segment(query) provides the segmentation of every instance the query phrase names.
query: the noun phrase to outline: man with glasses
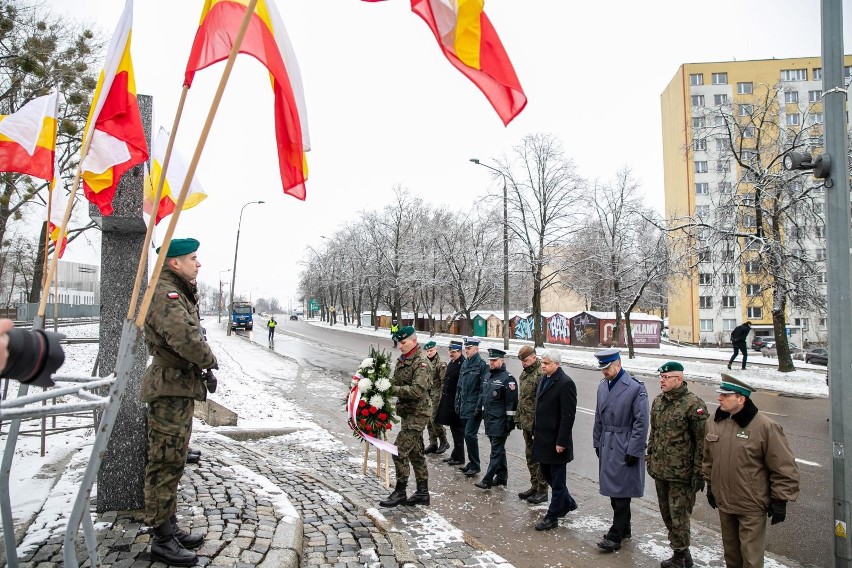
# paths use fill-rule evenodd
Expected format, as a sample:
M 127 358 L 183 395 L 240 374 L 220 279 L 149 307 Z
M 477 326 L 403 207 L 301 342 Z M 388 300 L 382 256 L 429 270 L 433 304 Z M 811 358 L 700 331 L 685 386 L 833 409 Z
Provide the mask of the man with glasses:
M 684 379 L 684 367 L 680 362 L 669 361 L 658 368 L 661 392 L 654 400 L 651 410 L 649 443 L 646 457 L 647 471 L 655 481 L 660 513 L 668 530 L 668 537 L 673 553 L 672 557 L 661 562 L 661 568 L 688 568 L 694 565 L 690 551 L 690 517 L 694 506 L 696 493 L 704 490 L 702 466 L 705 429 L 708 414 L 705 402 L 690 391 Z
M 788 501 L 795 501 L 799 493 L 799 476 L 795 459 L 782 428 L 758 409 L 751 399 L 754 388 L 723 372 L 721 386 L 717 391 L 719 406 L 712 421 L 707 424 L 704 447 L 703 476 L 707 483 L 707 499 L 711 507 L 719 511 L 725 561 L 727 566 L 750 568 L 763 567 L 764 559 L 767 516 L 773 525 L 782 522 L 786 519 L 786 505 Z
M 538 504 L 546 502 L 548 498 L 548 485 L 543 476 L 540 464 L 532 459 L 533 439 L 532 433 L 535 411 L 536 395 L 542 372 L 541 364 L 537 354 L 535 348 L 529 345 L 523 345 L 518 352 L 518 358 L 523 366 L 523 370 L 518 380 L 519 396 L 518 407 L 515 418 L 518 428 L 522 430 L 525 443 L 525 454 L 527 466 L 530 474 L 530 488 L 517 494 L 519 498 L 533 504 Z
M 479 356 L 479 338 L 467 337 L 464 341 L 464 348 L 465 360 L 461 367 L 455 405 L 456 410 L 464 424 L 464 435 L 467 448 L 468 460 L 467 464 L 458 469 L 467 476 L 472 477 L 481 471 L 478 441 L 478 433 L 482 420 L 482 407 L 480 398 L 484 381 L 488 378 L 490 371 L 488 364 Z

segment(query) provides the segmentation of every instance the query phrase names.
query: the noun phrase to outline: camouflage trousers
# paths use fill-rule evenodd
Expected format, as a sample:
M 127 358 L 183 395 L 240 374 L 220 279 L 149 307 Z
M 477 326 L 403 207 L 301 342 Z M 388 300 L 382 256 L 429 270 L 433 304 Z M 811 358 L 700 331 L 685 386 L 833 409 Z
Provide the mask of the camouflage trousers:
M 438 400 L 432 399 L 431 414 L 427 427 L 429 442 L 430 445 L 439 443 L 440 442 L 446 442 L 446 433 L 443 425 L 439 424 L 436 419 L 437 415 L 438 405 L 440 401 L 440 396 Z
M 684 550 L 690 546 L 690 518 L 695 502 L 695 495 L 690 482 L 655 480 L 660 512 L 668 531 L 668 539 L 673 550 Z
M 532 453 L 533 443 L 532 432 L 528 430 L 523 430 L 523 434 L 525 443 L 525 453 L 527 466 L 530 474 L 530 479 L 531 487 L 538 492 L 547 493 L 549 486 L 543 476 L 540 464 L 532 460 Z
M 154 527 L 161 525 L 176 513 L 178 484 L 185 468 L 188 446 L 191 433 L 194 408 L 194 399 L 184 397 L 162 397 L 148 403 L 148 442 L 144 492 L 145 504 L 145 523 Z
M 399 453 L 393 459 L 397 481 L 406 483 L 410 475 L 410 469 L 414 468 L 415 480 L 420 481 L 428 480 L 428 472 L 426 460 L 424 455 L 423 432 L 430 418 L 427 414 L 402 418 L 401 427 L 395 441 Z

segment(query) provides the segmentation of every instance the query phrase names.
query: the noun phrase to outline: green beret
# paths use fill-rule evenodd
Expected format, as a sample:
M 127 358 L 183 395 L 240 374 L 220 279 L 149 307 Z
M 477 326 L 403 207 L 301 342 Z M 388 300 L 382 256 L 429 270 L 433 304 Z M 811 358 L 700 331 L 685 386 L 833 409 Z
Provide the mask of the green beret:
M 673 361 L 669 361 L 660 366 L 656 371 L 661 374 L 671 372 L 683 372 L 684 368 L 682 364 L 678 362 Z
M 182 256 L 192 253 L 198 250 L 200 243 L 198 240 L 191 238 L 184 238 L 180 239 L 172 239 L 167 252 L 167 258 Z M 158 247 L 155 252 L 159 254 L 161 247 Z
M 435 341 L 431 341 L 431 340 L 424 345 L 424 349 L 431 349 L 437 347 L 437 345 Z
M 406 339 L 410 337 L 415 334 L 415 329 L 411 326 L 403 326 L 395 333 L 394 337 L 397 341 L 401 341 Z

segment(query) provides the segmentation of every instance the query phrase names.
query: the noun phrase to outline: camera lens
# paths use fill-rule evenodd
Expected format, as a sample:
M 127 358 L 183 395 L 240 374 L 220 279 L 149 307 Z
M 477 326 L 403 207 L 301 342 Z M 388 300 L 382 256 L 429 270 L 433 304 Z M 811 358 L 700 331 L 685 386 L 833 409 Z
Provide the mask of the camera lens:
M 0 372 L 0 376 L 17 380 L 23 383 L 46 387 L 55 385 L 50 376 L 64 363 L 64 353 L 59 342 L 63 335 L 41 330 L 25 330 L 14 328 L 8 332 L 9 341 L 8 348 L 9 354 L 6 368 Z

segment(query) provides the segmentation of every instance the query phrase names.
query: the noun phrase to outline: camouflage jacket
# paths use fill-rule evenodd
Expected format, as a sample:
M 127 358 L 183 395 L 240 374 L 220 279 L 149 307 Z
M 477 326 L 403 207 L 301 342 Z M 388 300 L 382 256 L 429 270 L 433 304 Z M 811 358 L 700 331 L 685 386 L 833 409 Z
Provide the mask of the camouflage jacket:
M 520 429 L 530 431 L 532 430 L 535 411 L 536 394 L 542 373 L 540 360 L 537 359 L 533 365 L 523 370 L 518 380 L 519 388 L 517 411 L 515 417 L 515 422 Z
M 704 438 L 708 412 L 704 401 L 688 390 L 688 386 L 685 382 L 682 386 L 667 393 L 662 393 L 655 398 L 650 415 L 650 437 L 646 459 L 648 473 L 655 479 L 671 481 L 687 481 L 701 474 Z
M 434 407 L 436 408 L 441 398 L 443 381 L 446 370 L 447 364 L 440 359 L 440 355 L 436 355 L 434 358 L 429 360 L 432 367 L 433 373 L 430 381 L 429 392 L 429 396 Z
M 194 288 L 188 281 L 170 269 L 164 268 L 157 283 L 152 302 L 146 316 L 144 328 L 145 342 L 149 353 L 154 358 L 143 377 L 141 392 L 141 402 L 150 402 L 160 397 L 170 396 L 191 398 L 198 400 L 206 400 L 206 388 L 201 376 L 202 370 L 218 368 L 217 361 L 208 343 L 203 340 Z
M 419 345 L 410 356 L 401 355 L 397 361 L 392 380 L 398 400 L 397 407 L 397 414 L 402 418 L 412 417 L 420 415 L 429 417 L 431 406 L 428 394 L 429 385 L 432 378 L 432 367 Z

